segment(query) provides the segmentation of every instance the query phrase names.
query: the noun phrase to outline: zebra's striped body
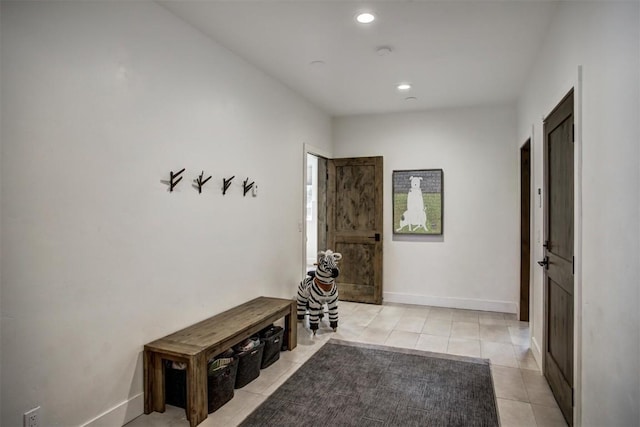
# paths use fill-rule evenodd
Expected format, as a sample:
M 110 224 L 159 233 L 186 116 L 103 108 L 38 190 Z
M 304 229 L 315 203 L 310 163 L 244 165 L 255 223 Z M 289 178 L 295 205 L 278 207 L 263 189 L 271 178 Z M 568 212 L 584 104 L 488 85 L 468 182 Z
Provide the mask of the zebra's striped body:
M 338 290 L 334 280 L 340 274 L 336 262 L 342 258 L 341 253 L 335 253 L 330 250 L 319 252 L 317 267 L 314 277 L 306 277 L 300 284 L 298 288 L 297 301 L 297 315 L 299 320 L 302 320 L 307 311 L 309 312 L 309 323 L 311 329 L 315 335 L 318 328 L 319 320 L 322 315 L 324 303 L 328 305 L 330 326 L 336 331 L 338 324 Z

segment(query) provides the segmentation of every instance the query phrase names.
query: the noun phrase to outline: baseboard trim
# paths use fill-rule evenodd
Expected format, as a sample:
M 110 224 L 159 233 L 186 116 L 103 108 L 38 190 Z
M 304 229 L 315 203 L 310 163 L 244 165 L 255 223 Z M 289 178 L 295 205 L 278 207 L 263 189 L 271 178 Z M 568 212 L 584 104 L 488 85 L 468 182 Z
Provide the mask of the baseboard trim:
M 384 292 L 383 297 L 385 302 L 410 304 L 451 308 L 487 311 L 518 314 L 518 307 L 517 302 L 487 300 L 439 297 L 389 292 Z
M 541 372 L 545 373 L 544 372 L 542 356 L 542 352 L 540 347 L 535 337 L 531 337 L 531 343 L 530 348 L 536 361 L 537 361 L 538 365 L 540 368 Z
M 134 419 L 143 414 L 144 410 L 144 394 L 140 393 L 114 407 L 82 425 L 82 427 L 105 427 L 122 426 Z

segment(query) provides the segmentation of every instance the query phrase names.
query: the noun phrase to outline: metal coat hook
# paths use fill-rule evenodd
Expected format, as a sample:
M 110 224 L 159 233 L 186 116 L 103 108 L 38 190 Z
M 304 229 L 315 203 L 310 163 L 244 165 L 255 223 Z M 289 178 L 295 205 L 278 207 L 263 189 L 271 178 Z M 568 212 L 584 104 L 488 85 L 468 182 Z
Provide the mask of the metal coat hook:
M 246 196 L 247 192 L 251 190 L 255 183 L 255 181 L 252 182 L 248 184 L 249 179 L 247 176 L 247 179 L 243 181 L 243 184 L 244 192 L 243 196 Z
M 176 173 L 172 172 L 174 171 L 170 171 L 170 179 L 169 183 L 170 187 L 170 192 L 172 192 L 174 188 L 182 179 L 182 177 L 177 178 L 180 175 L 185 171 L 185 168 Z
M 202 172 L 197 179 L 194 180 L 194 182 L 196 182 L 199 193 L 201 194 L 202 190 L 202 186 L 209 180 L 211 179 L 211 176 L 205 179 L 203 179 L 204 174 L 203 170 Z
M 225 195 L 227 190 L 231 184 L 231 181 L 236 177 L 234 176 L 230 177 L 232 178 L 227 179 L 223 178 L 223 193 L 221 194 Z

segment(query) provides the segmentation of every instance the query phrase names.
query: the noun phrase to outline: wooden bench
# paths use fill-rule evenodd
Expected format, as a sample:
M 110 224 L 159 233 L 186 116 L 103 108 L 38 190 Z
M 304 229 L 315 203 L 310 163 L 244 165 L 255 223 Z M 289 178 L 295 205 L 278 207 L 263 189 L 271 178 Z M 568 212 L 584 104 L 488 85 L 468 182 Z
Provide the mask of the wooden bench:
M 207 418 L 207 362 L 210 358 L 220 354 L 283 317 L 285 321 L 283 341 L 287 344 L 288 350 L 294 349 L 297 344 L 296 304 L 294 300 L 264 297 L 260 297 L 150 343 L 144 346 L 144 392 L 145 396 L 144 411 L 146 415 L 154 411 L 165 412 L 164 359 L 186 363 L 187 390 L 186 395 L 186 415 L 192 427 L 197 425 Z

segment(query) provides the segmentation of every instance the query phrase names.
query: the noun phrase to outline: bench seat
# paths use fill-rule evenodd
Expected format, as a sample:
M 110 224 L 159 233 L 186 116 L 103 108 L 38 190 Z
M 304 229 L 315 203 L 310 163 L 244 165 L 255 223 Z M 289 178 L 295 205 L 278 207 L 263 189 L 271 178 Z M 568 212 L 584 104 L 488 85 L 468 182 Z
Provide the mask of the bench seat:
M 260 297 L 250 301 L 147 344 L 144 347 L 144 391 L 145 395 L 144 412 L 148 414 L 154 411 L 165 412 L 164 360 L 186 363 L 187 390 L 186 403 L 186 414 L 191 427 L 195 426 L 207 418 L 207 361 L 255 334 L 272 323 L 284 317 L 285 321 L 283 340 L 287 345 L 288 350 L 293 350 L 297 344 L 296 305 L 295 300 L 265 297 Z

